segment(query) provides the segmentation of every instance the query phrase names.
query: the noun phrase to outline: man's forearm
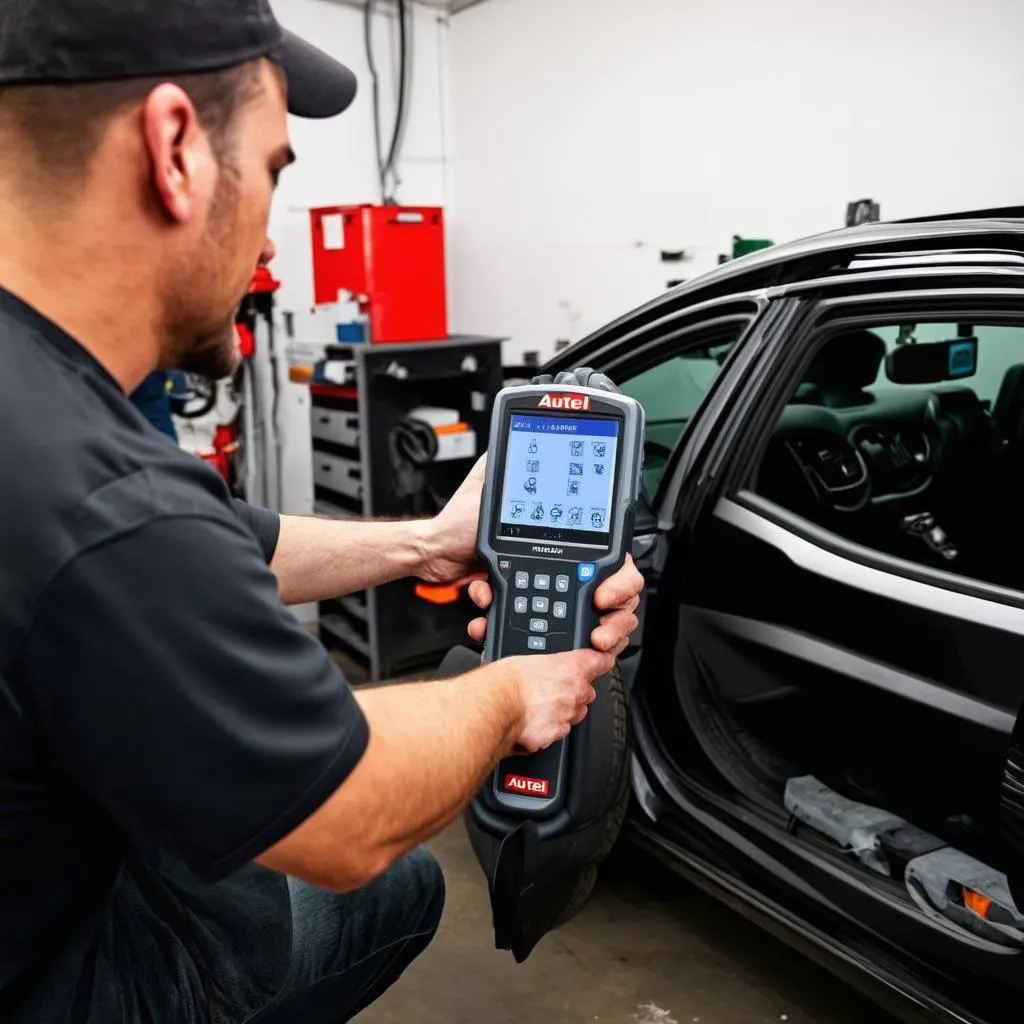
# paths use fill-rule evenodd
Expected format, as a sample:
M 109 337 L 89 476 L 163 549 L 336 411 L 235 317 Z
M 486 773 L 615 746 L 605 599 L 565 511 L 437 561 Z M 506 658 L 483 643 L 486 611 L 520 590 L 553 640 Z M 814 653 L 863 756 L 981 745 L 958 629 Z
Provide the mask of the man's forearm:
M 500 758 L 510 754 L 518 726 L 518 702 L 512 699 L 508 665 L 491 664 L 459 678 L 420 684 L 420 692 L 414 695 L 411 686 L 388 686 L 362 691 L 356 696 L 370 724 L 371 744 L 365 764 L 369 780 L 366 790 L 380 795 L 379 812 L 367 824 L 375 844 L 389 863 L 434 835 L 460 815 Z
M 498 662 L 456 679 L 390 686 L 360 691 L 356 696 L 369 724 L 370 742 L 363 758 L 335 794 L 290 836 L 259 858 L 264 865 L 326 887 L 346 891 L 365 885 L 407 851 L 434 834 L 459 815 L 500 758 L 510 753 L 521 725 L 522 706 L 516 679 L 507 662 Z
M 371 520 L 340 520 L 282 515 L 280 525 L 280 535 L 271 568 L 277 577 L 282 600 L 289 605 L 323 600 L 417 574 L 428 555 L 433 539 L 430 520 L 375 521 Z

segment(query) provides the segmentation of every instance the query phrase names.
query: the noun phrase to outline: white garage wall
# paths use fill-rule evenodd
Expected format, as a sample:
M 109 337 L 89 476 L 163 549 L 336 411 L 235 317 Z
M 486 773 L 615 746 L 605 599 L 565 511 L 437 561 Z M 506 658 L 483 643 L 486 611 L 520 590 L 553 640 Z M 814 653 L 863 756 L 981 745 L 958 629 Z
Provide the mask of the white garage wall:
M 291 118 L 290 131 L 298 162 L 283 173 L 271 215 L 271 235 L 279 249 L 272 270 L 283 285 L 277 294 L 280 404 L 278 416 L 282 443 L 282 512 L 307 515 L 313 511 L 311 444 L 309 424 L 309 391 L 305 386 L 289 383 L 283 350 L 288 341 L 282 327 L 285 311 L 293 313 L 297 340 L 324 339 L 313 312 L 312 256 L 308 211 L 315 206 L 380 202 L 374 142 L 370 77 L 365 52 L 362 11 L 327 0 L 271 0 L 279 22 L 343 61 L 356 73 L 361 88 L 352 108 L 341 116 L 319 122 Z M 414 57 L 410 112 L 399 170 L 402 183 L 396 194 L 401 203 L 443 205 L 446 197 L 445 124 L 442 102 L 447 24 L 436 12 L 417 6 L 414 21 Z M 397 32 L 394 18 L 382 13 L 375 18 L 375 51 L 382 80 L 382 147 L 389 145 L 397 90 Z M 312 609 L 302 609 L 299 616 L 309 618 Z
M 1024 200 L 1024 60 L 1024 2 L 1005 0 L 699 0 L 492 0 L 453 18 L 451 29 L 454 207 L 448 236 L 453 329 L 512 334 L 509 356 L 534 348 L 549 356 L 557 337 L 574 339 L 654 294 L 671 278 L 687 278 L 714 265 L 718 254 L 730 251 L 732 234 L 782 241 L 843 225 L 847 201 L 869 196 L 881 202 L 884 219 L 1013 203 Z M 692 251 L 687 264 L 661 264 L 660 248 Z
M 313 303 L 312 268 L 308 213 L 310 207 L 380 201 L 374 146 L 371 82 L 365 51 L 362 11 L 328 0 L 271 0 L 279 22 L 341 60 L 356 73 L 360 90 L 352 107 L 341 116 L 321 121 L 290 118 L 290 131 L 299 162 L 283 174 L 272 212 L 271 229 L 279 250 L 274 272 L 282 281 L 279 306 L 303 314 Z M 446 20 L 435 11 L 416 5 L 414 9 L 414 55 L 410 113 L 399 171 L 402 183 L 396 194 L 402 203 L 432 205 L 445 203 L 445 118 L 442 108 L 442 70 L 446 65 Z M 396 84 L 397 35 L 394 18 L 380 12 L 375 19 L 375 50 L 382 80 L 382 147 L 387 147 L 393 125 Z M 379 3 L 378 10 L 387 11 L 390 5 Z

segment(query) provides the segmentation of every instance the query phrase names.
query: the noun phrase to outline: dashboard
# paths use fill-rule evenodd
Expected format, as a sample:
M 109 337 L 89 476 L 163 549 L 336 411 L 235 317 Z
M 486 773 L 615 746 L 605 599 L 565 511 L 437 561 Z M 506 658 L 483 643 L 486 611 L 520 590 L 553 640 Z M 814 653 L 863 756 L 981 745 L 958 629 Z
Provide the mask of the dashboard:
M 878 506 L 892 512 L 895 504 L 920 505 L 923 498 L 952 484 L 958 469 L 976 453 L 989 450 L 992 425 L 987 411 L 971 387 L 945 386 L 927 390 L 895 390 L 872 395 L 870 401 L 854 406 L 833 408 L 796 402 L 786 406 L 771 436 L 759 474 L 756 491 L 794 511 L 809 514 L 814 511 L 850 514 Z

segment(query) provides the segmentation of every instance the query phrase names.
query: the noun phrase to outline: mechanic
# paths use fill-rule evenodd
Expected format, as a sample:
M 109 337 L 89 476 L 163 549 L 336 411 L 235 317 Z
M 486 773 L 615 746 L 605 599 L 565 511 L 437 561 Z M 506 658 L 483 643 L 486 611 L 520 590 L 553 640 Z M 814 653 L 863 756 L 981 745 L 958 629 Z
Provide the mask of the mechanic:
M 352 692 L 324 651 L 285 607 L 411 575 L 443 583 L 473 578 L 481 464 L 434 520 L 354 523 L 277 516 L 232 501 L 219 474 L 154 432 L 127 398 L 153 370 L 176 368 L 222 379 L 238 365 L 234 317 L 257 263 L 273 255 L 266 235 L 273 184 L 292 158 L 285 116 L 333 117 L 356 93 L 352 73 L 277 26 L 266 0 L 4 0 L 0 13 L 0 355 L 0 478 L 3 482 L 0 571 L 0 1019 L 6 1024 L 232 1024 L 332 1024 L 349 1018 L 380 995 L 429 943 L 442 913 L 443 881 L 437 864 L 419 845 L 456 818 L 501 756 L 550 744 L 586 715 L 595 679 L 609 670 L 633 629 L 641 578 L 631 562 L 598 592 L 605 616 L 586 651 L 503 660 L 458 678 Z M 486 581 L 475 579 L 470 592 L 482 608 L 491 600 Z M 483 619 L 469 628 L 481 640 Z

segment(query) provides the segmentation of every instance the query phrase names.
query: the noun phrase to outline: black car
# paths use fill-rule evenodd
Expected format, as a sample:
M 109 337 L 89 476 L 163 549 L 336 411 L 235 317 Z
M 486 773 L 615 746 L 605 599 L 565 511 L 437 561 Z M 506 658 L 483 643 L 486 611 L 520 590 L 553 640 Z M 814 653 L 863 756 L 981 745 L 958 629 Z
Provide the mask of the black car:
M 1024 843 L 1024 729 L 1016 726 L 1024 688 L 1024 209 L 854 227 L 766 250 L 732 261 L 630 313 L 557 356 L 546 373 L 587 365 L 605 372 L 647 409 L 644 492 L 633 552 L 648 581 L 641 631 L 596 704 L 588 751 L 590 792 L 576 801 L 574 831 L 560 836 L 493 817 L 480 796 L 466 816 L 471 838 L 489 877 L 498 943 L 524 959 L 541 937 L 583 906 L 599 864 L 623 831 L 697 883 L 859 987 L 905 1020 L 1010 1022 L 1024 1014 Z

